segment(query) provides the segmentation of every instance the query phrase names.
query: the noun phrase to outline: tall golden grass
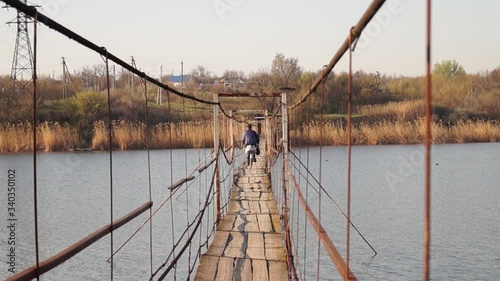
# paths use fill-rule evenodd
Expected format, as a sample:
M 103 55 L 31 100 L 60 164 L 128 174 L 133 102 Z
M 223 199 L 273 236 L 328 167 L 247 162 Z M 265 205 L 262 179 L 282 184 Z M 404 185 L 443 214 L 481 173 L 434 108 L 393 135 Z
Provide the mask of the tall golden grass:
M 424 115 L 425 109 L 423 100 L 407 100 L 409 101 L 395 102 L 390 102 L 386 104 L 369 105 L 363 106 L 357 108 L 357 114 L 364 116 L 368 116 L 374 119 L 379 119 L 396 120 L 401 122 L 405 122 L 415 120 Z
M 150 128 L 150 149 L 156 149 L 181 148 L 200 148 L 213 146 L 213 124 L 211 120 L 205 120 L 203 121 L 190 121 L 175 123 L 164 123 L 158 124 Z M 113 147 L 123 150 L 130 149 L 143 149 L 147 147 L 147 133 L 146 126 L 142 123 L 121 121 L 113 123 Z M 94 124 L 94 133 L 92 143 L 92 149 L 97 150 L 109 149 L 109 144 L 108 131 L 106 125 L 102 120 Z M 221 126 L 221 135 L 226 135 L 227 131 L 225 126 Z
M 404 144 L 418 144 L 424 142 L 425 130 L 425 123 L 422 118 L 412 122 L 390 121 L 382 121 L 372 124 L 362 123 L 357 125 L 352 128 L 352 143 L 358 145 Z M 500 123 L 495 121 L 460 121 L 455 125 L 449 127 L 441 123 L 432 122 L 432 143 L 459 143 L 482 142 L 500 142 Z M 328 121 L 322 126 L 317 122 L 302 126 L 290 132 L 290 136 L 292 143 L 297 143 L 313 145 L 319 145 L 321 141 L 321 130 L 323 134 L 323 145 L 347 145 L 347 128 L 339 122 Z
M 70 151 L 74 149 L 78 143 L 79 139 L 76 130 L 70 128 L 68 124 L 61 124 L 57 122 L 43 122 L 37 126 L 37 150 L 44 151 L 61 151 L 63 150 Z M 11 124 L 9 123 L 0 125 L 0 152 L 20 152 L 33 150 L 33 128 L 31 123 L 27 122 L 25 123 Z
M 407 144 L 424 143 L 425 124 L 423 118 L 408 122 L 383 120 L 372 124 L 361 123 L 354 126 L 352 132 L 352 143 L 356 145 Z M 211 147 L 213 143 L 213 126 L 211 120 L 167 124 L 163 123 L 150 127 L 150 148 L 154 149 Z M 500 142 L 500 121 L 461 121 L 451 127 L 435 121 L 432 125 L 432 143 L 439 143 Z M 314 122 L 300 126 L 290 131 L 290 138 L 293 144 L 319 145 L 321 133 L 323 134 L 323 145 L 347 145 L 347 131 L 345 125 L 340 122 L 328 121 L 322 127 L 318 122 Z M 37 125 L 37 149 L 41 151 L 71 151 L 77 147 L 79 139 L 77 131 L 64 124 L 45 122 Z M 0 125 L 0 152 L 19 152 L 33 150 L 32 126 L 29 122 L 18 124 L 6 124 Z M 124 150 L 131 149 L 143 149 L 147 147 L 147 140 L 146 127 L 143 123 L 119 121 L 113 123 L 113 148 Z M 94 123 L 92 149 L 99 150 L 109 149 L 107 125 L 102 121 Z M 222 138 L 221 142 L 226 145 L 230 144 L 228 126 L 222 123 L 220 127 Z M 239 128 L 235 125 L 236 140 L 239 140 Z

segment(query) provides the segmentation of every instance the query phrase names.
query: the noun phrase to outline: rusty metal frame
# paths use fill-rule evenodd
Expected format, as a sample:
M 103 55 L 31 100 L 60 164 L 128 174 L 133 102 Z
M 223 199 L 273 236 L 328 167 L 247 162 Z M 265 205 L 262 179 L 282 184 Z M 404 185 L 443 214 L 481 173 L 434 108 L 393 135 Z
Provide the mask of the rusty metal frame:
M 153 202 L 149 201 L 119 219 L 114 221 L 113 224 L 109 224 L 99 229 L 55 255 L 41 262 L 38 267 L 36 266 L 32 266 L 10 277 L 5 281 L 13 281 L 30 280 L 49 271 L 63 263 L 100 239 L 112 231 L 114 231 L 124 225 L 152 207 Z
M 272 98 L 281 97 L 282 92 L 278 93 L 252 93 L 238 92 L 236 93 L 218 93 L 219 97 L 268 97 Z
M 300 100 L 293 105 L 289 107 L 291 111 L 292 110 L 299 105 L 306 101 L 309 96 L 316 91 L 320 84 L 325 79 L 349 48 L 349 35 L 334 55 L 327 66 L 323 70 L 314 82 L 312 86 L 303 94 Z M 385 2 L 385 0 L 373 0 L 372 2 L 358 22 L 352 30 L 352 40 L 353 42 L 360 36 L 362 31 L 375 15 Z
M 197 170 L 200 174 L 202 172 L 212 165 L 216 160 L 216 158 L 213 158 L 211 161 L 204 166 L 197 169 Z
M 169 191 L 170 189 L 171 191 L 176 189 L 183 185 L 185 183 L 191 181 L 195 179 L 195 176 L 191 176 L 180 180 L 169 187 L 168 186 Z
M 316 217 L 307 203 L 293 175 L 288 168 L 288 164 L 286 164 L 286 171 L 294 188 L 297 195 L 298 200 L 308 219 L 311 225 L 316 232 L 326 251 L 330 257 L 340 275 L 346 280 L 357 280 L 353 272 L 348 268 L 346 263 L 341 256 L 326 231 Z

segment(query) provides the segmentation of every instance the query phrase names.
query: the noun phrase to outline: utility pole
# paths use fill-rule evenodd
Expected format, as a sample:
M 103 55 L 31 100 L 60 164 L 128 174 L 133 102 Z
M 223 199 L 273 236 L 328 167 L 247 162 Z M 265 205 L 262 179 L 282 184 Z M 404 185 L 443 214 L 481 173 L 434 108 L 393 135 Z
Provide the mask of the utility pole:
M 62 59 L 63 71 L 62 88 L 62 99 L 65 100 L 67 99 L 67 87 L 66 70 L 66 66 L 65 59 L 63 56 Z
M 112 82 L 113 82 L 112 88 L 113 90 L 113 95 L 116 94 L 116 79 L 115 64 L 113 64 L 113 78 Z
M 74 84 L 69 70 L 65 61 L 65 59 L 63 56 L 62 59 L 63 72 L 62 85 L 62 91 L 63 89 L 62 96 L 63 100 L 65 100 L 69 97 L 68 92 L 68 84 L 71 84 L 72 89 L 75 94 L 76 92 L 75 86 Z M 53 79 L 55 79 L 54 73 L 53 75 Z
M 183 92 L 183 61 L 181 57 L 181 92 Z
M 132 73 L 130 73 L 131 77 L 131 82 L 132 96 L 136 95 L 135 94 L 134 76 L 134 74 Z M 134 68 L 138 68 L 136 66 L 136 64 L 135 60 L 133 56 L 131 56 L 131 64 Z
M 33 81 L 33 55 L 28 30 L 28 23 L 32 22 L 23 12 L 18 11 L 16 20 L 6 23 L 8 24 L 17 23 L 17 31 L 15 47 L 11 70 L 12 92 L 14 98 L 16 94 L 30 93 L 29 89 Z M 27 5 L 27 0 L 23 0 L 24 4 Z
M 97 68 L 98 67 L 94 68 L 94 91 L 99 92 L 99 87 L 97 75 Z
M 162 90 L 159 86 L 158 88 L 157 93 L 157 99 L 156 97 L 157 103 L 157 104 L 161 104 L 162 102 Z M 163 65 L 161 65 L 160 68 L 160 75 L 159 82 L 162 83 L 162 71 Z

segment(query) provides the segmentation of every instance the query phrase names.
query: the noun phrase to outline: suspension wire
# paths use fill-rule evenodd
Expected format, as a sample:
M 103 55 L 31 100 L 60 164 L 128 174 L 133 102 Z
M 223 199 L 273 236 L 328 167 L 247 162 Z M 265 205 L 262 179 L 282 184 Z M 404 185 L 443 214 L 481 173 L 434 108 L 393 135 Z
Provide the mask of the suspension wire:
M 201 212 L 199 212 L 195 217 L 192 223 L 188 223 L 188 227 L 186 227 L 181 235 L 177 241 L 173 246 L 173 248 L 170 252 L 165 262 L 161 265 L 159 267 L 152 275 L 150 280 L 164 267 L 165 267 L 168 262 L 173 255 L 175 260 L 170 263 L 176 263 L 182 256 L 183 252 L 191 241 L 192 240 L 188 240 L 185 244 L 186 247 L 184 247 L 182 252 L 178 256 L 174 253 L 175 251 L 182 241 L 184 237 L 188 232 L 190 227 L 193 226 L 196 221 L 196 219 L 200 217 Z M 195 233 L 192 234 L 194 235 L 187 235 L 193 238 Z M 210 199 L 209 202 L 211 202 Z
M 113 275 L 114 267 L 113 256 L 114 248 L 113 250 L 114 238 L 114 233 L 113 212 L 114 208 L 113 203 L 113 160 L 112 155 L 113 157 L 112 148 L 112 119 L 110 85 L 108 58 L 108 54 L 107 49 L 103 48 L 105 55 L 104 57 L 106 66 L 107 95 L 108 123 L 108 136 L 109 156 L 110 182 L 110 225 L 111 229 L 110 236 L 110 252 L 111 256 L 110 263 L 110 280 L 113 280 Z
M 32 17 L 37 16 L 41 23 L 54 30 L 101 55 L 108 57 L 108 59 L 112 61 L 140 77 L 144 77 L 148 81 L 153 84 L 177 95 L 186 98 L 206 104 L 215 105 L 219 105 L 221 104 L 212 101 L 208 101 L 191 96 L 176 90 L 148 75 L 109 52 L 103 47 L 101 47 L 50 18 L 37 11 L 36 7 L 30 6 L 27 5 L 18 0 L 1 0 L 8 5 L 22 12 L 26 15 Z
M 315 229 L 316 233 L 321 239 L 330 258 L 340 275 L 344 277 L 345 263 L 335 246 L 331 240 L 328 234 L 322 225 L 318 220 L 313 212 L 312 212 L 310 207 L 306 204 L 303 196 L 294 176 L 288 168 L 286 171 L 287 176 L 288 176 L 293 187 L 296 191 L 302 207 L 304 211 L 305 210 L 311 226 Z M 350 280 L 357 280 L 353 273 L 350 271 Z
M 188 240 L 181 250 L 179 256 L 175 257 L 167 268 L 159 278 L 159 281 L 163 280 L 173 267 L 175 271 L 176 264 L 179 258 L 183 253 L 193 238 L 196 231 L 200 225 L 205 211 L 210 204 L 210 198 L 213 198 L 213 196 L 207 196 L 201 213 L 197 215 L 198 220 L 193 232 L 189 237 Z M 214 171 L 212 178 L 212 183 L 210 186 L 209 192 L 211 192 L 214 186 L 215 173 Z M 166 261 L 155 273 L 153 276 L 158 273 L 159 270 L 166 265 Z
M 198 182 L 198 206 L 198 212 L 200 212 L 201 208 L 201 202 L 202 184 L 202 180 L 201 178 Z M 202 241 L 203 224 L 200 229 L 198 243 L 198 247 L 197 258 L 201 255 L 201 251 L 202 245 L 201 247 Z M 201 156 L 201 150 L 202 149 L 198 150 L 198 162 L 201 163 L 202 163 Z M 205 163 L 205 160 L 202 161 Z
M 174 184 L 173 183 L 173 166 L 172 145 L 172 128 L 171 107 L 170 92 L 167 92 L 168 111 L 169 129 L 169 150 L 170 172 L 170 185 Z M 170 200 L 170 215 L 172 239 L 172 246 L 176 245 L 175 244 L 175 229 L 174 222 L 175 222 L 173 214 L 174 213 L 173 204 L 172 200 Z M 176 280 L 176 265 L 174 268 L 174 280 Z M 170 191 L 171 197 L 175 191 L 171 190 Z M 174 256 L 175 254 L 175 247 L 174 249 Z
M 146 137 L 147 159 L 147 163 L 148 183 L 149 201 L 152 202 L 152 189 L 151 170 L 151 166 L 150 147 L 151 137 L 149 123 L 149 110 L 147 92 L 147 83 L 146 79 L 143 79 L 144 83 L 145 103 L 145 111 L 146 133 Z M 150 262 L 150 275 L 152 275 L 153 269 L 153 233 L 152 208 L 149 208 L 149 218 L 150 216 L 149 225 L 149 240 Z
M 309 175 L 319 186 L 319 188 L 321 188 L 325 194 L 336 207 L 342 214 L 346 219 L 347 217 L 346 213 L 342 210 L 338 204 L 332 197 L 324 188 L 309 170 L 309 168 L 306 168 L 307 172 L 306 176 L 301 173 L 300 175 L 303 177 L 307 177 L 307 184 L 306 186 L 308 187 L 310 183 L 308 179 Z M 349 220 L 351 225 L 365 242 L 372 250 L 373 251 L 375 255 L 374 256 L 378 254 L 377 252 L 367 240 L 361 233 L 351 220 Z M 299 159 L 298 160 L 301 165 L 301 166 L 306 167 L 304 163 Z M 292 151 L 291 153 L 294 157 L 298 157 Z M 320 192 L 319 191 L 313 187 L 312 188 L 318 193 Z M 306 194 L 306 200 L 307 198 L 307 192 Z
M 190 245 L 193 238 L 196 233 L 197 228 L 201 225 L 202 221 L 201 220 L 206 209 L 211 203 L 213 200 L 213 195 L 207 192 L 207 197 L 206 201 L 208 203 L 202 210 L 202 211 L 197 214 L 192 222 L 188 223 L 187 227 L 176 242 L 173 242 L 173 248 L 169 255 L 167 259 L 152 275 L 150 281 L 166 264 L 172 255 L 175 257 L 167 271 L 171 271 L 170 270 L 173 266 L 175 271 L 175 265 L 186 249 Z M 178 256 L 174 253 L 176 249 L 186 234 L 190 237 L 183 248 Z M 190 234 L 190 229 L 194 224 L 197 218 L 200 218 L 197 225 L 192 234 Z M 167 200 L 171 200 L 172 196 L 171 194 L 160 207 L 155 211 L 153 215 L 165 204 Z M 175 194 L 175 191 L 171 192 Z M 145 221 L 141 227 L 145 224 Z M 201 161 L 200 163 L 199 165 L 201 165 Z M 200 177 L 200 175 L 197 176 Z
M 171 200 L 178 190 L 179 189 L 174 189 L 170 194 L 159 206 L 141 225 L 113 254 L 113 256 L 117 254 L 145 225 L 151 220 L 152 222 L 152 219 L 159 210 L 162 209 L 165 204 L 170 200 Z M 202 161 L 200 161 L 197 167 L 201 166 Z M 209 154 L 208 154 L 205 159 L 209 156 L 211 155 Z M 111 258 L 108 258 L 108 262 L 109 262 Z M 201 176 L 199 175 L 198 174 L 197 178 Z M 178 196 L 180 196 L 184 193 L 182 193 Z
M 308 144 L 307 142 L 306 160 L 307 166 L 304 168 L 309 172 L 309 158 L 310 147 L 309 143 L 310 137 L 310 127 L 311 119 L 310 121 L 311 113 L 311 99 L 308 100 L 307 109 L 307 125 L 308 123 L 307 130 L 307 136 Z M 307 265 L 306 259 L 307 247 L 307 243 L 308 242 L 304 243 L 304 280 L 305 280 L 307 269 L 306 271 Z M 309 173 L 308 173 L 307 172 L 306 183 L 306 191 L 305 198 L 306 204 L 309 204 L 308 200 L 309 186 L 310 186 L 309 181 Z M 307 217 L 308 216 L 304 215 L 304 227 L 305 225 L 304 241 L 307 241 Z M 290 153 L 296 158 L 293 152 Z M 299 158 L 299 163 L 301 163 L 300 159 Z M 302 169 L 299 169 L 299 174 L 301 170 Z
M 350 221 L 351 199 L 351 165 L 352 157 L 351 159 L 352 149 L 352 82 L 352 54 L 356 45 L 353 46 L 353 29 L 356 27 L 352 27 L 349 31 L 349 63 L 348 86 L 348 111 L 347 134 L 347 198 L 347 207 L 346 230 L 346 267 L 344 279 L 349 279 L 349 272 L 350 246 Z
M 232 116 L 225 110 L 220 102 L 216 103 L 223 114 L 226 117 L 230 119 L 232 119 L 238 122 L 239 123 L 249 123 L 244 119 L 239 119 L 235 117 L 237 116 Z
M 188 177 L 187 160 L 187 145 L 186 145 L 188 141 L 187 130 L 187 122 L 183 125 L 185 126 L 184 135 L 184 143 L 185 141 L 184 150 L 184 165 L 186 178 Z M 188 236 L 190 235 L 189 224 L 189 188 L 186 187 L 185 191 L 186 197 L 186 222 L 188 234 Z M 185 100 L 186 99 L 182 98 L 182 111 L 184 116 L 186 116 Z M 191 261 L 191 243 L 189 247 L 188 260 L 188 272 L 189 270 L 189 265 Z M 189 272 L 187 278 L 189 281 L 190 277 L 190 273 Z M 182 80 L 182 75 L 181 78 Z
M 428 281 L 430 277 L 430 254 L 431 232 L 431 159 L 432 121 L 432 98 L 431 53 L 431 17 L 432 1 L 428 0 L 426 2 L 426 22 L 427 20 L 426 29 L 426 84 L 425 105 L 426 119 L 425 142 L 425 207 L 424 214 L 425 212 L 424 227 L 424 280 Z
M 225 150 L 219 145 L 220 148 L 225 160 L 228 165 L 232 165 L 235 159 L 234 152 L 234 148 L 238 147 L 237 146 L 237 144 L 235 141 L 234 144 L 227 149 Z M 230 161 L 226 153 L 233 148 L 232 156 Z M 242 154 L 244 153 L 240 152 L 236 157 L 238 157 Z
M 323 116 L 324 111 L 323 106 L 324 108 L 324 82 L 326 81 L 323 79 L 321 83 L 320 94 L 320 134 L 319 157 L 319 178 L 320 184 L 322 181 L 322 160 L 323 140 L 324 114 Z M 318 240 L 317 244 L 318 248 L 317 259 L 317 275 L 316 277 L 318 281 L 320 280 L 320 264 L 321 244 L 321 240 L 318 234 Z M 322 221 L 322 212 L 321 214 L 322 208 L 322 189 L 319 189 L 318 204 L 318 220 L 320 225 Z M 323 68 L 323 72 L 327 68 L 326 64 Z M 325 80 L 326 79 L 327 76 L 325 76 Z
M 206 241 L 210 240 L 209 239 L 209 232 L 210 234 L 209 228 L 211 224 L 210 223 L 210 216 L 207 216 L 207 222 L 208 220 L 206 227 Z M 208 178 L 205 174 L 205 185 L 204 183 L 205 188 L 205 192 L 206 196 L 208 196 L 208 192 L 207 187 L 209 186 L 208 182 Z M 207 242 L 206 249 L 207 251 L 208 249 L 208 244 Z M 201 204 L 201 198 L 199 204 L 200 206 Z M 212 213 L 213 215 L 213 211 L 212 209 Z
M 36 272 L 35 270 L 37 281 L 40 277 L 39 268 L 39 243 L 38 220 L 38 200 L 37 177 L 37 79 L 38 81 L 37 74 L 37 35 L 38 13 L 35 13 L 34 18 L 34 28 L 33 63 L 33 117 L 32 115 L 33 123 L 32 127 L 33 139 L 33 172 L 34 210 L 34 221 L 35 243 L 36 267 Z
M 297 214 L 295 225 L 296 234 L 296 238 L 295 240 L 292 234 L 292 239 L 294 239 L 295 243 L 295 256 L 297 257 L 295 260 L 297 264 L 296 266 L 295 266 L 298 271 L 298 273 L 297 277 L 301 276 L 300 267 L 300 262 L 298 250 L 298 244 L 300 239 L 299 232 L 299 223 L 300 215 L 299 204 L 298 199 L 297 201 L 295 197 L 296 195 L 295 189 L 293 194 L 292 201 L 292 222 L 294 217 L 296 210 Z M 300 154 L 302 150 L 302 132 L 300 129 L 300 137 L 298 142 L 299 152 Z M 297 119 L 300 118 L 300 113 L 296 112 L 295 114 Z M 296 160 L 294 157 L 294 167 L 298 167 L 295 164 Z M 300 182 L 301 180 L 299 177 L 299 185 L 300 187 Z M 297 204 L 297 206 L 294 205 L 295 201 Z M 294 169 L 297 170 L 297 168 Z M 293 228 L 293 223 L 292 226 Z

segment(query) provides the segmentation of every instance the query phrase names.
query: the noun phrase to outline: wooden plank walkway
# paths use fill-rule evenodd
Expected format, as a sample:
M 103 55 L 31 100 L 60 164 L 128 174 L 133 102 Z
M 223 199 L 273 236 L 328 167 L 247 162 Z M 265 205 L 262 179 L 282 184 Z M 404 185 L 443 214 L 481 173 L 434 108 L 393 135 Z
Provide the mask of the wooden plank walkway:
M 285 252 L 282 244 L 280 219 L 275 199 L 270 188 L 269 179 L 265 173 L 264 165 L 264 159 L 261 154 L 253 165 L 252 169 L 246 168 L 240 168 L 238 180 L 233 186 L 227 213 L 219 225 L 213 241 L 208 250 L 201 258 L 195 279 L 199 281 L 212 280 L 288 280 Z

